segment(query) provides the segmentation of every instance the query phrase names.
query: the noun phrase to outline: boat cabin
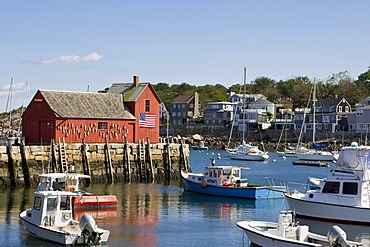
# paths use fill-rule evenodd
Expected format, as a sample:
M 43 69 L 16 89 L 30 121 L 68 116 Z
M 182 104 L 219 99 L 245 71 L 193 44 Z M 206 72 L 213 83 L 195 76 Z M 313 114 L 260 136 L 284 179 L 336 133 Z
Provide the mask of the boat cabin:
M 327 178 L 320 180 L 320 184 L 314 190 L 310 190 L 306 193 L 305 197 L 310 200 L 321 201 L 328 203 L 352 206 L 369 207 L 370 205 L 369 197 L 370 193 L 369 189 L 370 187 L 370 181 L 369 183 L 370 173 L 369 166 L 370 162 L 369 158 L 370 152 L 370 147 L 361 147 L 354 143 L 349 147 L 342 148 L 341 152 L 336 165 L 335 169 L 331 170 Z
M 71 192 L 59 191 L 39 191 L 35 193 L 33 201 L 32 208 L 27 210 L 27 216 L 34 225 L 53 226 L 63 227 L 68 225 L 72 223 L 73 219 L 72 208 L 72 198 L 76 196 L 76 194 Z
M 58 191 L 78 191 L 80 190 L 80 186 L 86 179 L 90 180 L 90 176 L 89 175 L 85 175 L 74 173 L 45 173 L 47 174 L 42 174 L 38 176 L 39 183 L 37 191 L 53 190 Z
M 241 172 L 242 168 L 241 167 L 231 166 L 209 166 L 205 168 L 203 180 L 207 185 L 222 186 L 234 186 L 238 187 L 247 186 L 247 179 L 242 179 L 241 176 Z

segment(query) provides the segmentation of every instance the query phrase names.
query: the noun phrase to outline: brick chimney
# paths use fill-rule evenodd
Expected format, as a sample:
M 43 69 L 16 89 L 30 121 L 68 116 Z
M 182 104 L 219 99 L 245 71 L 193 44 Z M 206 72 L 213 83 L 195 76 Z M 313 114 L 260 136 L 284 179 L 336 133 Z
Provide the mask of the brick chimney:
M 136 88 L 138 86 L 139 82 L 139 76 L 133 76 L 133 84 Z

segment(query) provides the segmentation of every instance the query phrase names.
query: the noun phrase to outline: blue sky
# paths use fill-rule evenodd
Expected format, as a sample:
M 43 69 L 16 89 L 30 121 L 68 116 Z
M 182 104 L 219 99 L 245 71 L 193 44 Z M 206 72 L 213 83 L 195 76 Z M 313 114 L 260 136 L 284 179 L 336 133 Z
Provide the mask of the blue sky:
M 248 68 L 248 82 L 262 75 L 277 80 L 284 80 L 298 76 L 323 79 L 335 73 L 347 71 L 354 80 L 370 66 L 370 22 L 368 12 L 370 8 L 370 1 L 352 1 L 324 0 L 302 1 L 269 0 L 265 1 L 233 0 L 181 0 L 87 1 L 73 0 L 55 1 L 45 0 L 31 1 L 27 0 L 21 1 L 0 1 L 0 112 L 5 112 L 11 78 L 13 78 L 13 91 L 12 108 L 27 105 L 38 89 L 77 91 L 96 91 L 106 88 L 114 82 L 131 82 L 133 75 L 138 75 L 141 81 L 154 83 L 165 82 L 169 84 L 178 84 L 186 82 L 192 85 L 200 85 L 221 83 L 227 87 L 241 82 L 244 65 Z

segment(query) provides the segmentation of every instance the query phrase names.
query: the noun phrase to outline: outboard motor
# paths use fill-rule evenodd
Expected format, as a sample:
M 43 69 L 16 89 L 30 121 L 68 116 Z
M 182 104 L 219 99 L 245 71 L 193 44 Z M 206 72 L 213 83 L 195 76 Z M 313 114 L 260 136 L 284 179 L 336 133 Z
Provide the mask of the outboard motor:
M 347 238 L 346 234 L 339 226 L 333 225 L 329 230 L 327 234 L 327 238 L 329 242 L 330 246 L 335 247 L 350 247 L 349 243 L 348 243 L 346 238 Z
M 99 245 L 100 244 L 101 236 L 103 233 L 100 228 L 98 228 L 94 219 L 91 215 L 87 214 L 84 214 L 81 218 L 79 225 L 82 231 L 82 234 L 85 238 L 85 242 L 91 242 L 95 245 Z

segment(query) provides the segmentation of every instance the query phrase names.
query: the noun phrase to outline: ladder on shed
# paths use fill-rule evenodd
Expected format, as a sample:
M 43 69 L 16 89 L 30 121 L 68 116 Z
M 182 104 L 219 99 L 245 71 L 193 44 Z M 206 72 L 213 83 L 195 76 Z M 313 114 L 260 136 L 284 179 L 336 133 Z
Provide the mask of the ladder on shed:
M 59 139 L 59 152 L 60 168 L 60 172 L 64 173 L 65 172 L 69 172 L 68 167 L 66 159 L 66 155 L 65 144 L 64 138 L 63 137 L 63 142 L 60 141 L 60 137 Z

